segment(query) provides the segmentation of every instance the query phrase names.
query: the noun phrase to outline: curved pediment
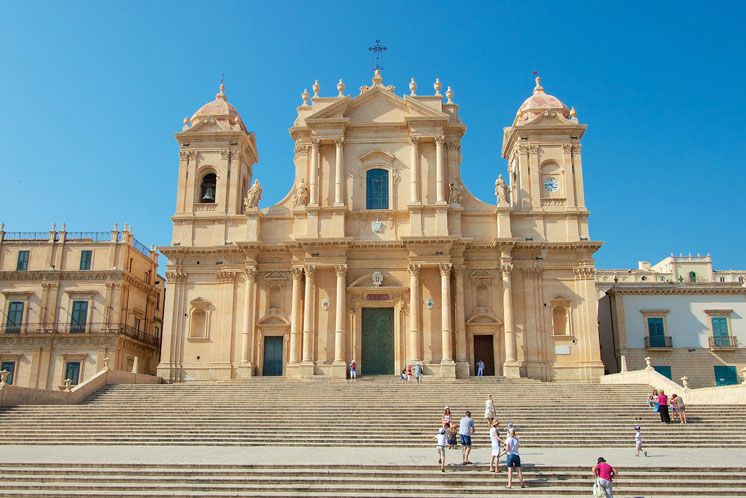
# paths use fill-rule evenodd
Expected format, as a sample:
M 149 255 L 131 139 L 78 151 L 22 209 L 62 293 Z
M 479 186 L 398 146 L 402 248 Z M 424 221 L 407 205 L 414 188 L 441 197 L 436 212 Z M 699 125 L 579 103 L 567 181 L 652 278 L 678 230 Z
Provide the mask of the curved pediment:
M 502 325 L 502 321 L 496 317 L 493 313 L 484 311 L 477 311 L 465 322 L 468 324 L 483 324 Z
M 290 322 L 285 317 L 281 315 L 272 314 L 270 315 L 266 315 L 260 319 L 257 323 L 259 325 L 276 325 L 289 326 Z
M 375 287 L 383 289 L 393 287 L 403 287 L 402 283 L 388 272 L 384 271 L 379 272 L 375 272 L 361 276 L 350 284 L 350 288 L 358 287 L 361 288 L 368 288 Z M 374 281 L 374 277 L 377 277 L 376 273 L 378 273 L 383 277 L 380 285 L 375 285 Z

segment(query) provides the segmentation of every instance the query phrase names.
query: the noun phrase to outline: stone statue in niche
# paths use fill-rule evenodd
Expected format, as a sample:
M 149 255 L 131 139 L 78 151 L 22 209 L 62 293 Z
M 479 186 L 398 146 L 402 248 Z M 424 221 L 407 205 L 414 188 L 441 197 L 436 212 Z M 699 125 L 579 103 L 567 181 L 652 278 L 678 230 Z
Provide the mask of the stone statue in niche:
M 463 197 L 463 186 L 459 180 L 454 180 L 452 179 L 449 186 L 449 204 L 461 204 Z
M 247 210 L 251 208 L 258 208 L 258 203 L 261 198 L 262 192 L 262 188 L 258 180 L 255 180 L 253 185 L 249 189 L 245 201 L 245 207 Z
M 510 201 L 508 196 L 510 192 L 510 188 L 505 181 L 500 173 L 495 183 L 495 194 L 497 198 L 497 202 L 498 206 L 509 207 L 510 205 Z
M 305 179 L 301 179 L 295 190 L 294 196 L 295 196 L 294 202 L 294 206 L 307 206 L 309 199 L 309 193 L 307 185 Z

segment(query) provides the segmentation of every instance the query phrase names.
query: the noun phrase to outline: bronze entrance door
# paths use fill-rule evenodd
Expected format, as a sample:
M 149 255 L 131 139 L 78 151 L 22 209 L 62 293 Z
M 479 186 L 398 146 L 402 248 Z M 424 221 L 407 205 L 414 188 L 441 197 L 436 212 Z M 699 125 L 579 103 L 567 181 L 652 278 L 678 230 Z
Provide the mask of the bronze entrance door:
M 485 365 L 484 372 L 485 376 L 495 376 L 493 335 L 473 335 L 474 345 L 474 375 L 476 375 L 476 363 L 481 359 Z
M 362 308 L 362 344 L 361 375 L 394 375 L 394 308 Z

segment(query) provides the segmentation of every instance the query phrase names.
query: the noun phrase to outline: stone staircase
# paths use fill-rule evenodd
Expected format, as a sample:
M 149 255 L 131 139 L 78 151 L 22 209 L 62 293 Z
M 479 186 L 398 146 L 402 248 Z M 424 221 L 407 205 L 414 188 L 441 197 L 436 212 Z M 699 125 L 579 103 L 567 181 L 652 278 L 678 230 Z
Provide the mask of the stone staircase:
M 633 447 L 634 424 L 641 424 L 648 447 L 746 447 L 746 406 L 688 406 L 689 424 L 664 425 L 645 405 L 647 389 L 643 386 L 555 383 L 487 378 L 448 382 L 426 377 L 422 385 L 402 385 L 391 379 L 352 382 L 292 382 L 278 378 L 239 382 L 109 386 L 78 406 L 22 406 L 0 410 L 0 444 L 89 445 L 191 445 L 230 446 L 236 445 L 430 447 L 445 404 L 450 406 L 457 420 L 469 408 L 477 424 L 476 446 L 489 447 L 487 427 L 482 419 L 484 399 L 492 393 L 500 422 L 512 421 L 517 428 L 524 447 Z
M 483 466 L 453 466 L 443 475 L 435 466 L 397 465 L 247 465 L 57 464 L 0 465 L 0 496 L 65 496 L 96 497 L 100 496 L 139 497 L 147 496 L 202 497 L 246 496 L 259 497 L 355 497 L 400 498 L 404 496 L 434 497 L 557 496 L 589 497 L 593 481 L 586 466 L 524 467 L 524 476 L 528 487 L 505 490 L 505 468 L 497 478 Z M 746 468 L 704 468 L 630 467 L 623 469 L 614 486 L 615 496 L 664 498 L 685 496 L 704 497 L 746 496 Z

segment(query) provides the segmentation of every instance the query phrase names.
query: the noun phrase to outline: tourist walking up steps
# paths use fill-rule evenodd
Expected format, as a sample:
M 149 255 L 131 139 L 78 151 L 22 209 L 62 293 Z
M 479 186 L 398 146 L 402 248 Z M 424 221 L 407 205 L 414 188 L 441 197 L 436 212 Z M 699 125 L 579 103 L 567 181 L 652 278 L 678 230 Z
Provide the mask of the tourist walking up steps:
M 640 456 L 641 450 L 645 456 L 647 456 L 647 451 L 643 449 L 643 439 L 641 433 L 641 426 L 635 426 L 634 428 L 636 432 L 635 434 L 635 438 L 636 456 Z
M 422 382 L 423 369 L 423 365 L 419 362 L 414 365 L 414 369 L 415 379 L 418 384 Z
M 438 462 L 440 466 L 442 472 L 445 472 L 445 462 L 446 454 L 445 450 L 446 442 L 446 428 L 441 427 L 435 437 L 436 441 L 436 451 L 438 458 Z
M 516 435 L 515 429 L 511 429 L 508 435 L 509 436 L 505 443 L 505 449 L 507 453 L 507 459 L 506 463 L 508 472 L 508 479 L 506 488 L 512 488 L 512 479 L 513 469 L 517 469 L 521 488 L 525 488 L 522 476 L 521 462 L 519 452 L 520 442 Z
M 501 454 L 502 447 L 504 443 L 500 437 L 499 430 L 499 423 L 496 419 L 492 424 L 490 431 L 491 450 L 490 471 L 498 472 L 499 466 L 499 458 Z
M 407 379 L 407 383 L 410 384 L 412 383 L 412 379 L 413 367 L 411 363 L 407 365 L 406 369 Z
M 452 420 L 452 415 L 449 407 L 445 406 L 441 417 L 441 421 L 442 427 L 446 428 L 450 427 Z
M 609 465 L 603 457 L 599 457 L 596 465 L 591 469 L 596 479 L 596 483 L 594 487 L 600 487 L 605 494 L 606 498 L 613 498 L 612 487 L 612 478 L 618 474 L 613 467 Z M 594 491 L 595 496 L 603 496 L 605 495 L 599 495 Z
M 671 422 L 669 412 L 668 401 L 668 397 L 662 388 L 659 392 L 658 399 L 659 411 L 660 417 L 662 422 L 668 424 Z
M 475 432 L 474 423 L 470 411 L 466 411 L 465 416 L 461 418 L 459 426 L 460 441 L 462 448 L 462 462 L 464 465 L 473 463 L 469 461 L 469 456 L 472 444 L 472 436 Z
M 484 417 L 487 421 L 487 426 L 492 428 L 492 423 L 495 417 L 495 409 L 493 400 L 490 394 L 485 402 L 485 406 Z
M 350 380 L 351 382 L 356 380 L 356 363 L 354 359 L 350 362 L 349 366 L 350 374 Z

